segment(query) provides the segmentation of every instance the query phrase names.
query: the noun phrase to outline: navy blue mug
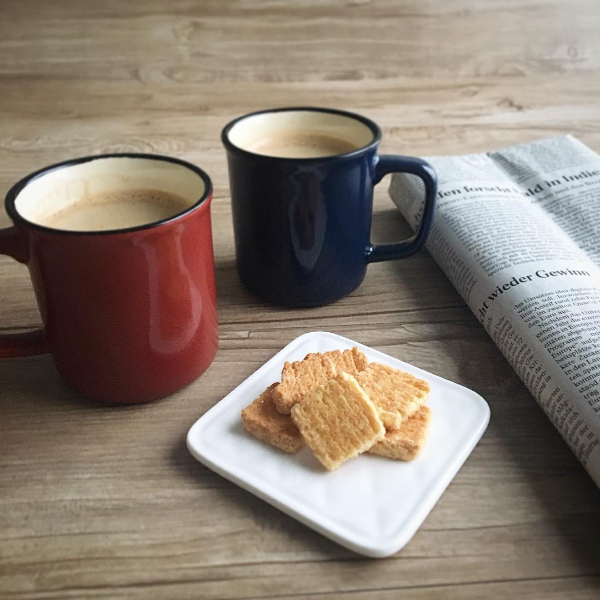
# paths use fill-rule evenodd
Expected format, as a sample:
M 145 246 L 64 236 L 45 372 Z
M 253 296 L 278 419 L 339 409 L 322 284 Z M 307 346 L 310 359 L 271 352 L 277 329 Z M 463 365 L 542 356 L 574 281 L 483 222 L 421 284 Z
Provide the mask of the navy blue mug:
M 227 152 L 238 272 L 243 283 L 253 294 L 269 302 L 292 307 L 313 307 L 334 302 L 356 289 L 363 281 L 368 263 L 407 257 L 418 251 L 426 241 L 432 223 L 437 187 L 435 172 L 429 164 L 418 158 L 377 154 L 382 132 L 374 122 L 360 115 L 339 110 L 308 107 L 297 107 L 261 111 L 243 116 L 229 123 L 222 132 L 222 140 Z M 425 200 L 418 230 L 411 239 L 392 244 L 374 245 L 370 242 L 374 186 L 386 175 L 395 172 L 410 173 L 422 179 L 425 191 Z

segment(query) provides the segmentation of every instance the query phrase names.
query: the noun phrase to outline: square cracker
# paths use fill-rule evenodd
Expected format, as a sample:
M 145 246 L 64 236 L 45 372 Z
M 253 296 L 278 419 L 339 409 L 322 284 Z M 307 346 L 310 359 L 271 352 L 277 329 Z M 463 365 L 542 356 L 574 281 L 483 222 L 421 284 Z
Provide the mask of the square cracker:
M 289 415 L 283 415 L 278 412 L 273 404 L 272 391 L 278 384 L 274 383 L 248 406 L 242 410 L 242 420 L 247 431 L 259 439 L 288 453 L 296 453 L 303 447 L 304 441 L 298 429 Z
M 291 415 L 292 419 L 299 429 L 307 444 L 324 467 L 329 470 L 335 470 L 345 461 L 369 449 L 378 441 L 384 438 L 385 429 L 375 406 L 357 383 L 354 377 L 346 373 L 342 373 L 334 379 L 318 387 L 292 408 Z
M 406 461 L 410 461 L 417 457 L 425 446 L 430 430 L 432 413 L 428 406 L 422 406 L 417 412 L 407 419 L 401 428 L 397 430 L 387 432 L 384 439 L 373 446 L 368 452 L 374 454 L 394 459 Z
M 302 361 L 286 362 L 282 371 L 282 382 L 273 390 L 273 400 L 278 411 L 284 414 L 289 414 L 293 406 L 320 385 L 325 383 L 340 373 L 345 372 L 353 375 L 365 369 L 368 363 L 367 357 L 356 347 L 343 352 L 336 350 L 323 353 L 310 353 Z
M 412 375 L 380 363 L 369 363 L 367 368 L 356 375 L 356 380 L 379 410 L 381 419 L 388 430 L 398 429 L 402 427 L 404 421 L 417 411 L 428 400 L 429 390 L 429 385 L 426 381 L 417 378 Z

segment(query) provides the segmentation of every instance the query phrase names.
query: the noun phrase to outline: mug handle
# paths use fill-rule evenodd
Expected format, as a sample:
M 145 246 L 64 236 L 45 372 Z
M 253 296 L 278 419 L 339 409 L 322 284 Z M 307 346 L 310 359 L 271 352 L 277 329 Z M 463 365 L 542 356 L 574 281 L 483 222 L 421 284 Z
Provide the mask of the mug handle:
M 4 334 L 0 334 L 0 358 L 21 357 L 46 353 L 49 351 L 46 338 L 43 329 L 22 333 Z M 25 250 L 24 241 L 17 228 L 13 226 L 5 229 L 0 229 L 0 254 L 8 255 L 20 263 L 25 263 L 27 259 Z
M 406 173 L 416 175 L 423 181 L 425 188 L 425 201 L 419 226 L 413 237 L 407 240 L 391 244 L 379 245 L 369 244 L 366 250 L 367 263 L 404 258 L 416 253 L 425 243 L 432 225 L 437 191 L 437 179 L 434 169 L 423 159 L 393 155 L 380 155 L 375 167 L 374 186 L 386 175 L 392 173 Z

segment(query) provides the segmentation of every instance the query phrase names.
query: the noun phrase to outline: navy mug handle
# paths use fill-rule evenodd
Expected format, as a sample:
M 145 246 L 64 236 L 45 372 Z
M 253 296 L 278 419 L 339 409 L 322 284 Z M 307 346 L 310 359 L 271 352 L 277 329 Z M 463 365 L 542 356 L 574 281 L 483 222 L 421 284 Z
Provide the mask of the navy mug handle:
M 407 240 L 392 244 L 376 245 L 369 244 L 366 250 L 367 263 L 404 258 L 416 253 L 425 243 L 429 234 L 432 225 L 437 191 L 437 178 L 434 170 L 426 161 L 416 158 L 393 155 L 379 155 L 375 168 L 374 185 L 380 182 L 385 175 L 392 173 L 404 173 L 416 175 L 423 181 L 425 189 L 425 201 L 419 226 L 413 237 Z

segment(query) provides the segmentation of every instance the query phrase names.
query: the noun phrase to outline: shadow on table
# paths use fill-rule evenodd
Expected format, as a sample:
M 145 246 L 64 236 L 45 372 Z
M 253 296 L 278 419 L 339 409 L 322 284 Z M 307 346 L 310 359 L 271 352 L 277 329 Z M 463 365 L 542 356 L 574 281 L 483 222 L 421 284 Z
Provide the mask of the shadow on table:
M 483 440 L 491 439 L 503 448 L 499 451 L 509 458 L 511 470 L 506 476 L 513 478 L 512 484 L 528 489 L 537 502 L 537 509 L 544 520 L 549 521 L 583 571 L 597 571 L 600 552 L 600 492 L 530 393 L 475 317 L 472 313 L 464 321 L 464 333 L 456 332 L 456 338 L 433 340 L 447 358 L 452 356 L 454 365 L 448 367 L 448 372 L 438 374 L 455 380 L 482 395 L 490 406 L 492 415 L 490 425 Z M 409 303 L 426 301 L 418 275 L 407 261 L 394 261 L 391 271 Z M 429 276 L 440 280 L 435 284 L 440 296 L 450 305 L 464 303 L 436 263 L 424 252 Z
M 21 358 L 0 359 L 0 412 L 2 412 L 2 407 L 18 403 L 21 407 L 30 406 L 55 406 L 75 405 L 90 408 L 106 409 L 106 404 L 101 403 L 84 397 L 71 390 L 64 382 L 54 366 L 51 355 L 44 355 Z
M 493 389 L 487 384 L 479 382 L 469 383 L 475 379 L 473 366 L 463 365 L 459 370 L 462 383 L 478 392 L 488 401 L 492 415 L 489 432 L 502 453 L 510 460 L 510 471 L 505 475 L 512 479 L 513 485 L 526 489 L 537 504 L 533 509 L 555 530 L 556 534 L 583 572 L 598 572 L 600 551 L 600 491 L 529 392 L 498 349 L 493 346 L 493 364 L 497 365 L 492 374 L 488 371 Z

